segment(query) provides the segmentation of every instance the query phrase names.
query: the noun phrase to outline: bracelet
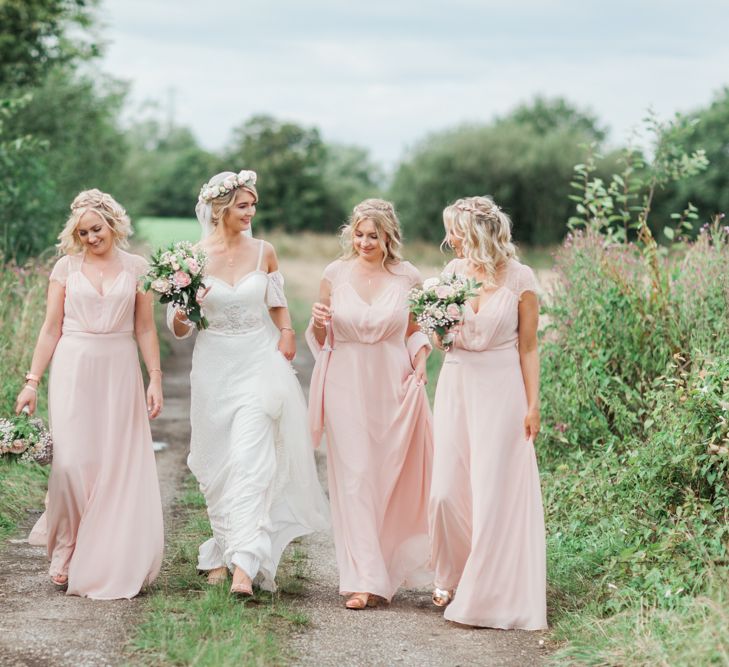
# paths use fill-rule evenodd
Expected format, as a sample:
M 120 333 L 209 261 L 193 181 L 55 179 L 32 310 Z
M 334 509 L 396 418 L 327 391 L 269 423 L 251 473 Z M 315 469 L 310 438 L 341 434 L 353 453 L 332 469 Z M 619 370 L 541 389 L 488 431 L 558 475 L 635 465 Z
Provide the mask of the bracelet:
M 37 394 L 38 393 L 36 388 L 31 385 L 27 384 L 24 387 L 24 389 L 29 389 L 35 393 Z
M 315 328 L 321 330 L 325 330 L 326 328 L 326 326 L 324 325 L 318 324 L 316 320 L 313 320 L 313 328 Z
M 162 370 L 159 368 L 155 368 L 151 369 L 147 369 L 147 373 L 150 374 L 154 372 L 158 372 L 162 377 L 163 373 Z
M 293 333 L 295 333 L 295 331 L 292 327 L 284 326 L 285 327 L 281 327 L 280 330 L 282 332 L 286 330 L 290 331 Z
M 40 384 L 40 378 L 36 375 L 30 372 L 26 373 L 25 378 L 27 380 L 35 381 L 36 383 Z

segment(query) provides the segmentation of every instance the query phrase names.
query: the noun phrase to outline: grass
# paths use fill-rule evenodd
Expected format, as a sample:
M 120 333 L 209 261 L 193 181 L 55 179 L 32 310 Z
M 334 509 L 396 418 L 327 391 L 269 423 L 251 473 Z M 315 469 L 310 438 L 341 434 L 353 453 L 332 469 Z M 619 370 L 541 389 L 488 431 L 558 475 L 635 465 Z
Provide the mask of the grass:
M 21 267 L 6 265 L 0 269 L 0 293 L 4 294 L 0 306 L 0 416 L 9 416 L 13 413 L 15 399 L 23 383 L 23 377 L 29 368 L 35 340 L 45 314 L 45 299 L 48 273 L 47 262 L 40 261 Z M 29 465 L 5 458 L 0 460 L 0 540 L 16 533 L 19 525 L 27 518 L 26 509 L 41 507 L 47 483 L 48 469 L 34 464 Z M 47 414 L 45 390 L 39 391 L 38 415 L 45 418 Z
M 197 667 L 254 666 L 284 664 L 289 656 L 285 647 L 285 634 L 307 625 L 309 618 L 291 608 L 290 598 L 303 592 L 307 568 L 306 556 L 296 544 L 289 547 L 279 568 L 277 593 L 258 592 L 254 602 L 237 600 L 227 592 L 231 581 L 212 587 L 195 570 L 198 545 L 211 535 L 203 498 L 191 477 L 186 481 L 186 490 L 178 504 L 161 576 L 144 602 L 143 614 L 129 645 L 129 659 L 133 664 L 154 665 L 188 665 Z

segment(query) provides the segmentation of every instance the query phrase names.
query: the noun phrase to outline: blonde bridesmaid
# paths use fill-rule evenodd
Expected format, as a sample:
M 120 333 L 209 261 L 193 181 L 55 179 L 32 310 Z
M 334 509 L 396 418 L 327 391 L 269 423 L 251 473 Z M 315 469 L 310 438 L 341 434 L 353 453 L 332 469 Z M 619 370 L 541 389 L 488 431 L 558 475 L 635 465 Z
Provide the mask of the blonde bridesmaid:
M 321 440 L 322 429 L 326 432 L 329 491 L 341 593 L 348 609 L 363 609 L 383 599 L 389 601 L 402 584 L 427 583 L 429 558 L 427 512 L 432 452 L 431 416 L 425 390 L 428 341 L 408 315 L 408 291 L 422 281 L 417 270 L 400 256 L 400 227 L 391 203 L 372 198 L 356 206 L 341 236 L 345 254 L 325 269 L 307 338 L 317 359 L 310 392 L 310 414 L 315 445 Z
M 54 450 L 45 511 L 29 536 L 30 543 L 47 546 L 52 582 L 72 594 L 98 599 L 132 598 L 158 575 L 163 553 L 163 527 L 161 501 L 148 418 L 156 418 L 162 407 L 160 356 L 151 295 L 138 291 L 138 279 L 146 270 L 146 260 L 122 250 L 132 226 L 123 208 L 109 195 L 94 189 L 80 193 L 71 204 L 71 215 L 58 239 L 61 256 L 51 272 L 46 313 L 24 387 L 17 398 L 16 411 L 35 411 L 38 386 L 48 364 L 53 361 L 49 379 L 49 414 Z M 140 349 L 150 377 L 146 399 L 136 347 Z
M 488 196 L 463 198 L 443 211 L 447 241 L 458 257 L 445 268 L 448 273 L 464 274 L 483 283 L 479 294 L 467 304 L 464 321 L 451 350 L 447 352 L 437 386 L 434 410 L 435 459 L 430 504 L 430 515 L 435 582 L 434 604 L 446 607 L 445 619 L 472 626 L 534 630 L 546 628 L 545 540 L 542 501 L 534 445 L 540 426 L 539 397 L 539 363 L 537 347 L 538 302 L 533 270 L 517 261 L 511 240 L 510 219 Z

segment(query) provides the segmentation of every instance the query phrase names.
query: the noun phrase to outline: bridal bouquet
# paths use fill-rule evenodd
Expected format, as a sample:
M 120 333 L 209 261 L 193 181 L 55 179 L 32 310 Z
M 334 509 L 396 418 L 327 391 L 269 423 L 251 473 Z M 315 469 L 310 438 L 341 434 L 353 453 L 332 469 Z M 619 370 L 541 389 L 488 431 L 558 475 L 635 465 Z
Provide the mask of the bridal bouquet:
M 423 332 L 429 334 L 437 334 L 441 339 L 444 349 L 449 350 L 455 339 L 452 329 L 462 321 L 464 312 L 464 306 L 468 299 L 477 296 L 481 283 L 458 274 L 443 274 L 439 277 L 425 280 L 422 289 L 412 289 L 409 296 L 410 309 Z
M 165 249 L 160 248 L 154 254 L 148 271 L 143 278 L 143 291 L 151 290 L 160 295 L 160 304 L 171 303 L 186 313 L 189 320 L 193 322 L 199 330 L 207 328 L 208 324 L 197 298 L 199 290 L 203 289 L 203 270 L 207 262 L 207 255 L 201 250 L 195 250 L 190 242 L 181 241 L 170 245 Z
M 52 438 L 41 419 L 31 417 L 25 411 L 19 415 L 9 418 L 0 418 L 0 457 L 19 458 L 21 462 L 27 463 L 35 462 L 44 465 L 50 463 L 52 459 Z

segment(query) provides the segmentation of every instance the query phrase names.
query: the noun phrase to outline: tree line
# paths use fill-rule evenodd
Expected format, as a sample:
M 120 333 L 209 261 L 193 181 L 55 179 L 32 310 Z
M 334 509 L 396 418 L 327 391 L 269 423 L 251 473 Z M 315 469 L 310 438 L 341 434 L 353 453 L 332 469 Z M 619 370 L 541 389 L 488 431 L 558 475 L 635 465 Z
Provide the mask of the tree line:
M 561 99 L 537 98 L 496 119 L 452 128 L 426 136 L 403 155 L 394 172 L 388 176 L 363 147 L 326 142 L 318 129 L 262 114 L 242 121 L 232 132 L 224 150 L 214 153 L 203 148 L 189 128 L 151 119 L 124 124 L 120 118 L 127 96 L 126 85 L 94 69 L 101 49 L 95 38 L 94 0 L 5 0 L 0 6 L 0 254 L 21 261 L 51 246 L 67 212 L 68 203 L 79 190 L 94 186 L 108 191 L 125 204 L 134 218 L 141 215 L 190 217 L 202 182 L 213 173 L 224 169 L 253 168 L 259 173 L 262 205 L 257 219 L 263 227 L 332 232 L 343 223 L 354 203 L 368 196 L 384 196 L 395 202 L 407 237 L 438 241 L 442 238 L 441 211 L 445 204 L 465 194 L 491 194 L 513 216 L 517 241 L 529 244 L 548 244 L 560 241 L 574 207 L 568 198 L 574 165 L 584 161 L 588 152 L 603 154 L 596 175 L 615 173 L 620 152 L 606 144 L 607 131 L 595 116 Z M 682 137 L 684 151 L 705 148 L 710 167 L 700 176 L 658 191 L 653 207 L 656 219 L 674 209 L 677 202 L 691 201 L 698 209 L 698 224 L 729 205 L 729 88 L 723 89 L 708 107 L 695 111 L 688 120 L 694 130 Z

